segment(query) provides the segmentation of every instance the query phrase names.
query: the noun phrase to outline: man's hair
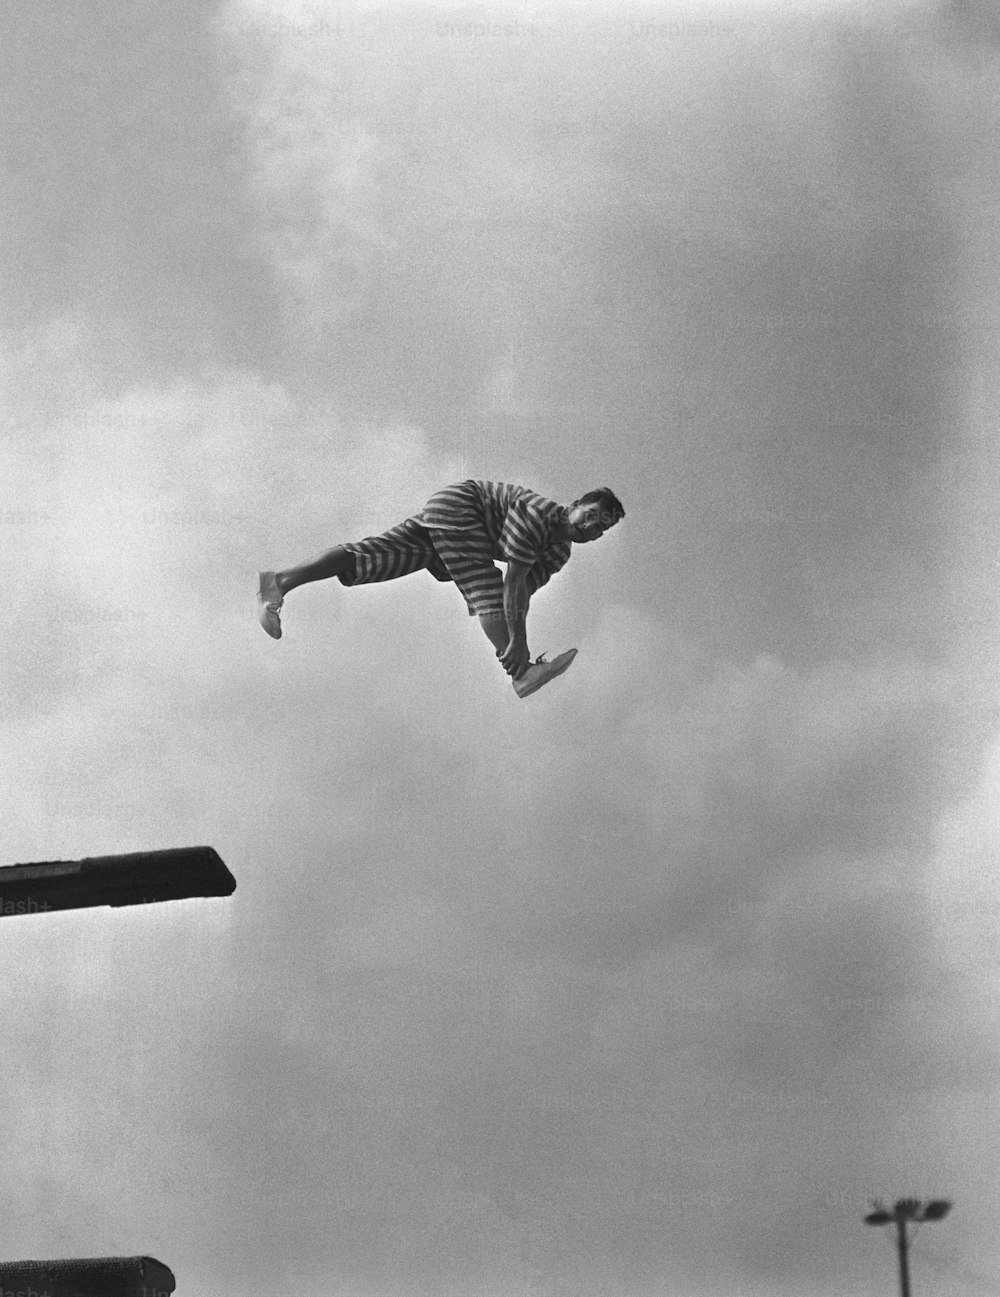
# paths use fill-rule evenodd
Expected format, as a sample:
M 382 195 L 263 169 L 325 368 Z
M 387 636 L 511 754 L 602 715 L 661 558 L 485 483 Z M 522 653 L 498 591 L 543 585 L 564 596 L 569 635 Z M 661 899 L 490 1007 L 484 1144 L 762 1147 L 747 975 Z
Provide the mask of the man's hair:
M 606 486 L 587 492 L 574 502 L 574 505 L 585 505 L 596 503 L 600 505 L 600 520 L 605 529 L 613 526 L 625 516 L 624 508 L 615 494 Z

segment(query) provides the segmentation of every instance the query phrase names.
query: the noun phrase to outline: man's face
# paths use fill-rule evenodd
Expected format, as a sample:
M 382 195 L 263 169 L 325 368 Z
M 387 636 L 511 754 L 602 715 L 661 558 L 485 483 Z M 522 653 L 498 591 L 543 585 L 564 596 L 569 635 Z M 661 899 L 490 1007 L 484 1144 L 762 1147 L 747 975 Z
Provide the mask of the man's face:
M 585 504 L 575 504 L 570 508 L 568 519 L 571 532 L 571 540 L 577 543 L 586 543 L 600 538 L 607 528 L 601 517 L 602 509 L 598 501 Z

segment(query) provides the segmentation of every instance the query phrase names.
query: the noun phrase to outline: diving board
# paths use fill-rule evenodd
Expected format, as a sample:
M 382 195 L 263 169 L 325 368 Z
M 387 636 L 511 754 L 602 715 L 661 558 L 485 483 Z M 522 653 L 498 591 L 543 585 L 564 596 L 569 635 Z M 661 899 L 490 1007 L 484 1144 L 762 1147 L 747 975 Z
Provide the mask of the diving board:
M 52 861 L 0 867 L 0 917 L 104 906 L 119 907 L 193 898 L 226 897 L 236 890 L 236 881 L 216 851 L 209 845 L 124 854 L 90 857 L 74 861 Z
M 71 1260 L 0 1262 L 0 1292 L 45 1294 L 49 1297 L 168 1297 L 175 1292 L 176 1280 L 169 1268 L 151 1256 L 90 1258 Z

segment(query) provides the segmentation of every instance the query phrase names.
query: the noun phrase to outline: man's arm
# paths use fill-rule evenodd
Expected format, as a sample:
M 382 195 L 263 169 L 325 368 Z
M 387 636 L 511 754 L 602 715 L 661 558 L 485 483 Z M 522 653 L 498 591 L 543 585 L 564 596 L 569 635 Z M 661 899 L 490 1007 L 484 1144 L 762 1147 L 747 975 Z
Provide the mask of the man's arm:
M 502 666 L 515 679 L 519 678 L 530 663 L 530 654 L 527 643 L 526 620 L 530 596 L 528 592 L 527 579 L 531 565 L 509 561 L 504 581 L 504 614 L 507 625 L 508 641 L 506 649 L 498 655 Z

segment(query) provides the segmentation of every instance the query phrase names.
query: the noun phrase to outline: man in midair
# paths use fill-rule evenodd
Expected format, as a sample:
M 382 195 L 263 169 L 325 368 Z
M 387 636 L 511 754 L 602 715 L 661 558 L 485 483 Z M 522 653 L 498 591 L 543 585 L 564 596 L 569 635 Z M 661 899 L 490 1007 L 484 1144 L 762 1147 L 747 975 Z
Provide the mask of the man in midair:
M 455 583 L 466 601 L 470 614 L 478 617 L 519 697 L 528 695 L 568 668 L 576 653 L 575 648 L 550 661 L 531 662 L 525 621 L 532 596 L 569 560 L 572 544 L 593 542 L 624 517 L 623 505 L 607 486 L 590 491 L 566 507 L 518 485 L 469 479 L 435 492 L 419 513 L 378 536 L 338 545 L 293 568 L 260 572 L 257 598 L 259 622 L 274 639 L 281 636 L 280 612 L 285 596 L 299 585 L 335 577 L 346 586 L 386 581 L 425 569 L 439 581 Z M 495 565 L 498 560 L 507 564 L 503 578 Z

